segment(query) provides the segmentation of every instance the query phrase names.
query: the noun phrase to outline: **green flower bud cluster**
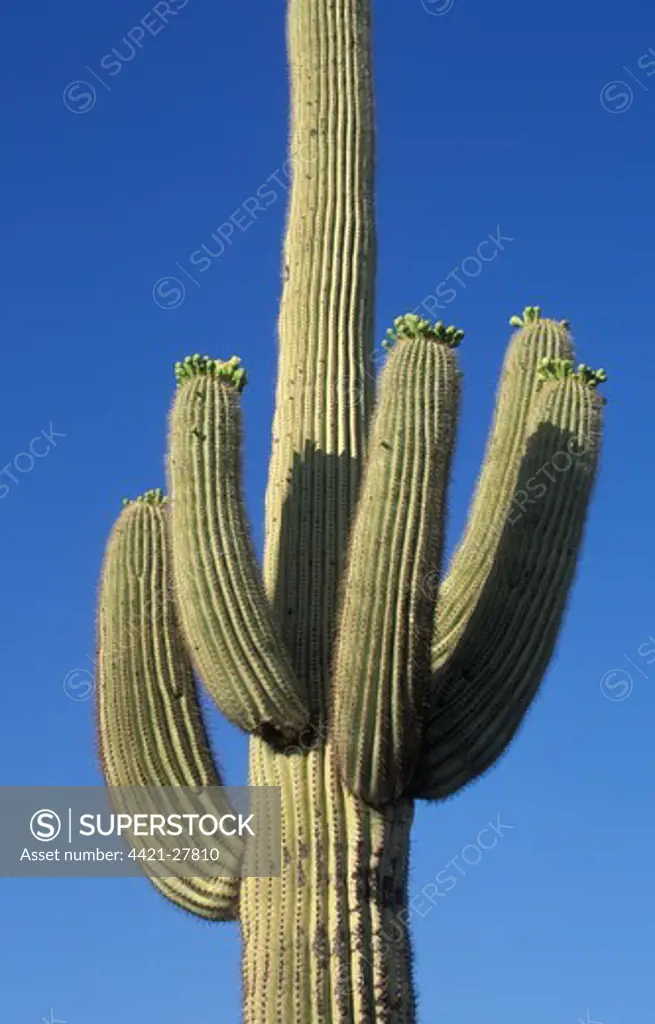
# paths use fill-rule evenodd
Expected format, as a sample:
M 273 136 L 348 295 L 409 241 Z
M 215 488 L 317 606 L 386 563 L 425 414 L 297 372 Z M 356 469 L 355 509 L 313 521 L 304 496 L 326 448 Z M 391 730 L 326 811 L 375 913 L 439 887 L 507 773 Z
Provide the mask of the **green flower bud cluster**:
M 202 375 L 209 375 L 228 383 L 238 391 L 242 391 L 247 383 L 247 373 L 241 366 L 241 360 L 236 355 L 225 361 L 220 360 L 198 354 L 194 354 L 175 364 L 175 374 L 178 385 L 195 376 Z
M 577 374 L 578 378 L 590 387 L 595 388 L 600 383 L 607 381 L 607 372 L 602 368 L 594 370 L 584 364 L 579 364 Z
M 381 346 L 388 350 L 395 346 L 399 340 L 424 339 L 443 343 L 452 348 L 458 347 L 466 333 L 454 326 L 446 326 L 440 320 L 433 324 L 429 320 L 422 318 L 415 314 L 406 314 L 395 319 L 392 327 L 387 332 L 386 337 Z
M 510 325 L 520 329 L 536 323 L 541 320 L 542 308 L 537 306 L 529 306 L 524 309 L 522 316 L 515 315 L 511 317 L 509 321 Z M 558 322 L 564 329 L 569 330 L 571 323 L 567 320 L 563 320 Z
M 568 359 L 552 359 L 546 358 L 541 361 L 537 371 L 537 377 L 538 385 L 550 380 L 563 380 L 569 378 L 575 378 L 589 387 L 594 388 L 607 380 L 607 373 L 602 367 L 595 371 L 585 364 L 580 363 L 575 371 L 573 361 Z
M 149 490 L 135 499 L 124 498 L 122 503 L 124 507 L 134 504 L 148 504 L 158 506 L 168 503 L 168 498 L 161 488 Z

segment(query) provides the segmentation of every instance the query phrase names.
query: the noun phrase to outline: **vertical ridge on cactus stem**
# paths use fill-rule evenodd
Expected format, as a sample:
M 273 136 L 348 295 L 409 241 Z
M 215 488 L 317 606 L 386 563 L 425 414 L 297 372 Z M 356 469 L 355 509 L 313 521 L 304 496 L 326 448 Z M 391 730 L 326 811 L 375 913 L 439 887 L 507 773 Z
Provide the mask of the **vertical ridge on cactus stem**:
M 565 457 L 566 468 L 558 477 L 541 485 L 544 490 L 506 521 L 493 571 L 455 653 L 435 676 L 435 693 L 431 718 L 426 729 L 420 766 L 411 788 L 412 795 L 432 799 L 445 798 L 482 773 L 502 754 L 517 730 L 540 685 L 557 640 L 581 545 L 598 463 L 602 400 L 585 384 L 575 379 L 548 384 L 535 398 L 527 449 L 518 484 L 537 479 L 540 472 Z
M 332 4 L 289 0 L 288 34 L 292 84 L 291 154 L 293 177 L 285 247 L 285 280 L 280 316 L 280 362 L 267 502 L 266 585 L 299 675 L 311 682 L 313 711 L 323 710 L 336 611 L 337 583 L 342 565 L 350 516 L 354 507 L 371 397 L 370 356 L 373 338 L 373 278 L 375 259 L 373 204 L 373 133 L 369 30 L 370 0 L 339 0 Z M 302 476 L 291 475 L 300 456 L 303 464 Z
M 426 587 L 425 580 L 441 564 L 446 492 L 454 443 L 460 381 L 454 354 L 445 342 L 420 336 L 401 340 L 382 373 L 379 401 L 372 424 L 369 456 L 354 524 L 343 593 L 333 685 L 333 728 L 340 767 L 349 789 L 377 807 L 400 795 L 409 782 L 420 747 L 422 720 L 430 699 L 430 655 L 436 587 Z
M 247 732 L 269 728 L 290 739 L 307 724 L 309 715 L 301 684 L 295 677 L 286 651 L 278 638 L 253 552 L 241 496 L 241 422 L 238 398 L 234 386 L 203 371 L 180 383 L 171 415 L 171 448 L 169 465 L 172 499 L 173 552 L 181 621 L 193 656 L 210 691 L 224 714 Z
M 131 503 L 122 513 L 113 530 L 105 558 L 99 598 L 97 708 L 99 750 L 104 778 L 110 787 L 154 787 L 221 786 L 200 713 L 192 670 L 181 640 L 172 597 L 166 518 L 168 512 L 160 503 Z M 240 878 L 150 878 L 161 892 L 184 909 L 215 921 L 236 918 Z M 239 867 L 235 844 L 226 841 L 222 852 L 226 863 Z

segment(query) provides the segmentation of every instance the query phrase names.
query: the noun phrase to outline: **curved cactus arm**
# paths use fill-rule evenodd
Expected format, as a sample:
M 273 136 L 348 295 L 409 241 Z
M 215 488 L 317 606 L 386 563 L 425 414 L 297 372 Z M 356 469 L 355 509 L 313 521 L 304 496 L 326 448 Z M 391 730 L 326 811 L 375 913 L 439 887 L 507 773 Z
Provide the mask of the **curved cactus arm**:
M 270 468 L 266 502 L 266 548 L 264 571 L 267 590 L 297 674 L 307 682 L 315 721 L 326 711 L 338 593 L 363 463 L 368 422 L 375 397 L 371 358 L 374 343 L 374 279 L 376 255 L 374 196 L 374 134 L 371 71 L 370 0 L 351 0 L 336 4 L 320 0 L 288 0 L 288 44 L 292 91 L 290 154 L 292 178 L 284 255 L 284 283 L 279 322 L 280 353 Z
M 238 394 L 245 381 L 237 358 L 224 363 L 197 356 L 177 366 L 179 384 L 171 415 L 169 465 L 173 559 L 179 615 L 193 661 L 214 700 L 228 719 L 246 731 L 273 739 L 295 739 L 310 721 L 306 698 L 276 631 L 251 542 L 241 492 L 241 413 Z
M 432 715 L 425 731 L 422 758 L 409 792 L 419 798 L 442 800 L 484 772 L 503 753 L 515 734 L 538 689 L 554 650 L 576 567 L 598 462 L 603 401 L 584 378 L 575 374 L 543 384 L 536 396 L 528 430 L 529 437 L 517 485 L 530 501 L 511 506 L 498 540 L 496 558 L 455 648 L 435 673 Z
M 441 564 L 446 493 L 458 411 L 459 375 L 452 347 L 459 342 L 462 332 L 407 316 L 396 321 L 397 342 L 381 375 L 379 402 L 373 419 L 368 460 L 354 524 L 343 593 L 333 691 L 333 731 L 341 774 L 350 790 L 376 807 L 399 797 L 411 778 L 420 746 L 423 719 L 430 695 L 430 655 L 436 588 L 430 574 Z
M 510 507 L 519 490 L 519 478 L 531 425 L 531 415 L 534 405 L 538 371 L 544 359 L 569 359 L 572 353 L 572 343 L 568 328 L 563 322 L 541 319 L 540 307 L 527 307 L 522 318 L 513 317 L 511 322 L 523 324 L 511 339 L 504 362 L 493 424 L 482 470 L 477 485 L 464 535 L 455 553 L 438 595 L 433 646 L 433 669 L 438 673 L 454 654 L 481 599 L 488 599 L 487 581 L 497 562 L 500 542 Z
M 103 775 L 109 787 L 205 787 L 221 785 L 202 720 L 191 665 L 180 634 L 172 593 L 172 577 L 166 519 L 168 512 L 161 491 L 152 491 L 136 502 L 128 502 L 112 531 L 104 561 L 99 598 L 97 704 L 98 742 Z M 221 861 L 233 870 L 232 877 L 214 878 L 150 877 L 159 890 L 182 908 L 211 920 L 234 920 L 238 915 L 241 844 L 225 839 L 221 849 Z

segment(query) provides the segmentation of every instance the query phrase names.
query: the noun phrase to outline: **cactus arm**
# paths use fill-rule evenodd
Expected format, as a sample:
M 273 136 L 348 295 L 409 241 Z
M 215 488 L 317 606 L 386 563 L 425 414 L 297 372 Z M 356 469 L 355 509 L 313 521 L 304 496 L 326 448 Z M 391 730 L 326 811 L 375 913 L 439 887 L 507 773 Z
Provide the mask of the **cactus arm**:
M 204 787 L 221 785 L 202 720 L 191 665 L 184 648 L 173 603 L 170 558 L 166 519 L 168 511 L 161 500 L 161 492 L 149 492 L 147 499 L 129 504 L 120 516 L 111 535 L 104 562 L 99 598 L 97 708 L 99 751 L 104 778 L 109 787 Z M 214 920 L 235 920 L 238 915 L 240 878 L 150 877 L 159 890 L 178 905 L 201 917 Z M 235 874 L 239 871 L 240 847 L 230 839 L 221 850 L 221 861 L 233 865 Z
M 456 650 L 482 596 L 488 594 L 487 581 L 496 564 L 500 542 L 512 499 L 516 493 L 529 431 L 539 368 L 544 359 L 568 359 L 573 351 L 569 330 L 560 322 L 541 319 L 539 307 L 527 307 L 523 319 L 513 316 L 512 321 L 523 325 L 512 337 L 505 357 L 497 399 L 494 420 L 483 466 L 477 485 L 464 536 L 453 557 L 450 568 L 438 595 L 433 648 L 433 669 L 438 673 Z
M 243 381 L 237 359 L 222 363 L 195 356 L 178 367 L 179 385 L 171 414 L 169 472 L 171 499 L 171 521 L 176 592 L 181 623 L 193 660 L 209 691 L 224 715 L 244 731 L 293 740 L 308 723 L 309 716 L 301 685 L 296 678 L 285 649 L 278 638 L 253 551 L 241 493 L 241 414 L 238 393 Z
M 432 715 L 425 731 L 422 757 L 409 793 L 418 798 L 444 799 L 484 772 L 503 753 L 515 734 L 536 693 L 553 654 L 575 572 L 598 464 L 602 401 L 588 381 L 574 375 L 542 383 L 529 419 L 527 443 L 516 491 L 536 496 L 528 503 L 511 507 L 498 540 L 495 562 L 456 646 L 435 674 Z M 543 474 L 544 467 L 551 469 L 550 477 Z
M 355 505 L 373 391 L 370 359 L 373 346 L 375 245 L 373 176 L 374 142 L 370 47 L 370 0 L 345 0 L 339 3 L 288 0 L 288 40 L 292 100 L 290 149 L 293 174 L 284 256 L 284 284 L 279 323 L 279 370 L 266 510 L 265 582 L 298 675 L 308 682 L 314 718 L 326 708 L 338 593 L 351 516 Z
M 457 332 L 439 325 L 440 332 L 413 316 L 399 319 L 398 341 L 381 376 L 379 402 L 373 419 L 369 455 L 354 524 L 344 589 L 334 681 L 333 732 L 342 777 L 352 792 L 376 807 L 399 797 L 411 778 L 420 747 L 423 719 L 430 697 L 430 653 L 436 589 L 425 585 L 426 576 L 441 563 L 446 494 L 458 410 L 459 376 L 455 357 L 449 343 Z

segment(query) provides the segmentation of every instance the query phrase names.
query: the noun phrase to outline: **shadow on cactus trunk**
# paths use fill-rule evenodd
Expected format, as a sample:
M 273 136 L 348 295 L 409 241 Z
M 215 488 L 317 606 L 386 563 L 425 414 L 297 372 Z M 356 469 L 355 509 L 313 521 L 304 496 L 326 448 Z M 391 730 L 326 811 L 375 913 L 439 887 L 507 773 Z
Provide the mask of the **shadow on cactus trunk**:
M 286 557 L 277 564 L 277 572 L 269 587 L 272 611 L 284 642 L 294 662 L 294 670 L 300 675 L 309 663 L 311 670 L 306 677 L 314 727 L 325 727 L 329 708 L 329 693 L 340 600 L 338 580 L 343 579 L 348 543 L 348 526 L 345 522 L 338 530 L 343 539 L 339 549 L 325 550 L 325 510 L 320 497 L 330 486 L 335 489 L 340 481 L 359 481 L 358 461 L 345 454 L 337 455 L 320 452 L 315 443 L 307 441 L 303 453 L 294 455 L 288 491 L 280 516 L 279 543 Z M 315 613 L 322 608 L 322 621 Z

